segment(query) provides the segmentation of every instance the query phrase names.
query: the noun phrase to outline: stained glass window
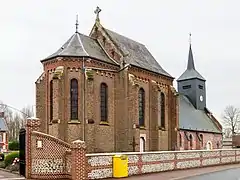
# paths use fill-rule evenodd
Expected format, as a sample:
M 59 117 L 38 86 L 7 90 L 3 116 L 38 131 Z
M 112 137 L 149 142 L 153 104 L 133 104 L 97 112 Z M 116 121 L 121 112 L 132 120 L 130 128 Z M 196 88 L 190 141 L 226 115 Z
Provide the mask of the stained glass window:
M 145 125 L 144 121 L 145 117 L 144 119 L 145 113 L 145 93 L 143 88 L 140 88 L 139 92 L 138 96 L 139 95 L 138 99 L 139 97 L 139 126 L 143 126 Z
M 70 85 L 70 89 L 71 103 L 71 120 L 77 120 L 78 118 L 78 80 L 76 79 L 71 79 Z
M 49 96 L 50 100 L 50 123 L 53 119 L 53 82 L 51 79 L 50 84 L 50 98 Z
M 107 121 L 108 117 L 108 88 L 106 84 L 105 83 L 101 83 L 100 90 L 100 103 L 101 117 L 101 121 Z
M 165 127 L 165 96 L 163 92 L 161 92 L 161 127 Z

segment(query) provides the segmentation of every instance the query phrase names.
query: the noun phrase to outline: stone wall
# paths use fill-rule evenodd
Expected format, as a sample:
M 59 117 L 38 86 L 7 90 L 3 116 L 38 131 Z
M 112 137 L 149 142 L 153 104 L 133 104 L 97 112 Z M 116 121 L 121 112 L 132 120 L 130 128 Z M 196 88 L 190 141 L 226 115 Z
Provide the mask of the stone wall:
M 87 148 L 83 141 L 77 140 L 70 143 L 65 142 L 57 138 L 45 133 L 39 132 L 40 126 L 40 119 L 27 119 L 26 140 L 26 178 L 29 179 L 62 179 L 60 178 L 77 180 L 86 179 L 96 179 L 111 178 L 113 175 L 113 157 L 116 153 L 128 156 L 128 170 L 129 176 L 150 173 L 177 170 L 181 169 L 196 168 L 210 166 L 236 163 L 240 163 L 240 149 L 225 150 L 221 149 L 211 150 L 198 150 L 176 151 L 168 151 L 142 152 L 108 153 L 90 154 L 86 154 Z
M 236 163 L 240 162 L 240 150 L 213 150 L 209 151 L 203 150 L 191 150 L 187 151 L 169 151 L 155 152 L 133 153 L 123 153 L 128 156 L 128 170 L 129 176 L 134 175 L 138 175 L 148 173 L 160 172 L 167 171 L 194 168 L 210 166 L 228 164 Z M 109 154 L 105 153 L 103 154 L 87 154 L 88 172 L 88 178 L 91 179 L 109 178 L 112 177 L 113 171 L 113 158 L 114 154 Z M 117 154 L 123 154 L 122 152 Z
M 72 157 L 68 155 L 71 153 L 70 144 L 64 142 L 52 136 L 44 134 L 39 132 L 33 131 L 31 137 L 32 142 L 31 153 L 31 177 L 34 178 L 39 178 L 40 175 L 43 179 L 49 177 L 50 172 L 51 176 L 55 176 L 59 178 L 67 178 L 71 176 L 70 171 L 71 163 L 69 163 L 71 158 Z

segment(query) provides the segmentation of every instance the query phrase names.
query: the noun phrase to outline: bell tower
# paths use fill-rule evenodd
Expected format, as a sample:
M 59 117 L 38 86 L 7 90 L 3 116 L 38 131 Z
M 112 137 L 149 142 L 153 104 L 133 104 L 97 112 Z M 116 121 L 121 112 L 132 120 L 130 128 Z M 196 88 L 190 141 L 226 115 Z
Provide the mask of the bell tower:
M 183 74 L 177 79 L 178 87 L 178 92 L 188 97 L 191 102 L 195 107 L 196 109 L 200 110 L 204 110 L 204 109 L 206 106 L 206 90 L 205 81 L 206 81 L 195 68 L 192 50 L 192 46 L 190 41 L 187 68 Z M 191 38 L 191 33 L 190 36 Z

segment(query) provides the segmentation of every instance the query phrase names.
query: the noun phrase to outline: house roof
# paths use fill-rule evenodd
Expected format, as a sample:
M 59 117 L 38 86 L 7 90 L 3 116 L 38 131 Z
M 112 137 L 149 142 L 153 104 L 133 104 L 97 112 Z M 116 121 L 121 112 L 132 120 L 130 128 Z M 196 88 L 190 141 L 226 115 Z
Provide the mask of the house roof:
M 110 30 L 105 28 L 104 29 L 111 38 L 125 54 L 127 54 L 126 58 L 125 56 L 126 63 L 145 69 L 167 76 L 172 78 L 172 76 L 163 69 L 144 45 L 140 43 L 126 37 Z
M 60 48 L 54 53 L 46 58 L 41 61 L 43 61 L 56 57 L 68 56 L 75 57 L 90 57 L 98 59 L 104 61 L 108 63 L 116 64 L 106 55 L 104 51 L 96 40 L 88 36 L 82 34 L 78 32 L 76 32 L 65 42 L 61 48 Z
M 179 81 L 185 80 L 189 79 L 193 79 L 194 78 L 199 79 L 205 81 L 205 80 L 195 68 L 193 56 L 191 45 L 191 43 L 189 49 L 188 61 L 187 68 L 183 74 L 176 80 Z
M 181 94 L 179 96 L 180 99 L 179 104 L 180 102 L 179 113 L 179 128 L 182 129 L 192 130 L 199 131 L 204 131 L 208 132 L 221 133 L 221 131 L 214 123 L 214 119 L 210 116 L 204 111 L 195 109 L 195 108 L 186 96 L 185 96 Z
M 0 118 L 0 131 L 8 131 L 8 128 L 4 118 Z

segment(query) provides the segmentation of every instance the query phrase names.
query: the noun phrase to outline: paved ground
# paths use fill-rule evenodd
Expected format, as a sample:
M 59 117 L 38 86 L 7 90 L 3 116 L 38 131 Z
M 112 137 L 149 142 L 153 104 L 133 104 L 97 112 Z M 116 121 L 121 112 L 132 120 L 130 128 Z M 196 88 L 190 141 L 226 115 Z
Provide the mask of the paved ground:
M 240 180 L 240 168 L 236 168 L 234 169 L 226 170 L 218 172 L 205 174 L 203 175 L 201 175 L 189 178 L 184 178 L 184 180 L 208 180 L 206 179 L 215 180 Z
M 239 174 L 239 179 L 232 179 L 226 178 L 229 175 L 224 176 L 225 178 L 221 179 L 217 178 L 217 180 L 240 180 L 240 164 L 234 164 L 232 165 L 218 166 L 202 168 L 198 168 L 186 170 L 174 171 L 158 173 L 149 174 L 145 175 L 137 176 L 133 176 L 126 178 L 121 178 L 118 180 L 216 180 L 211 178 L 210 178 L 207 176 L 201 176 L 204 178 L 200 179 L 194 179 L 194 178 L 198 178 L 202 177 L 197 175 L 203 175 L 203 174 L 215 172 L 222 171 L 223 175 L 225 170 L 231 169 L 235 172 L 235 176 L 238 168 Z M 193 179 L 192 179 L 188 177 L 192 177 Z M 198 177 L 193 177 L 193 176 L 197 176 Z M 236 170 L 236 171 L 233 170 L 237 169 Z
M 10 173 L 3 171 L 0 170 L 0 180 L 19 180 L 17 179 L 21 180 L 19 179 L 26 179 L 22 177 L 21 177 L 18 175 Z

